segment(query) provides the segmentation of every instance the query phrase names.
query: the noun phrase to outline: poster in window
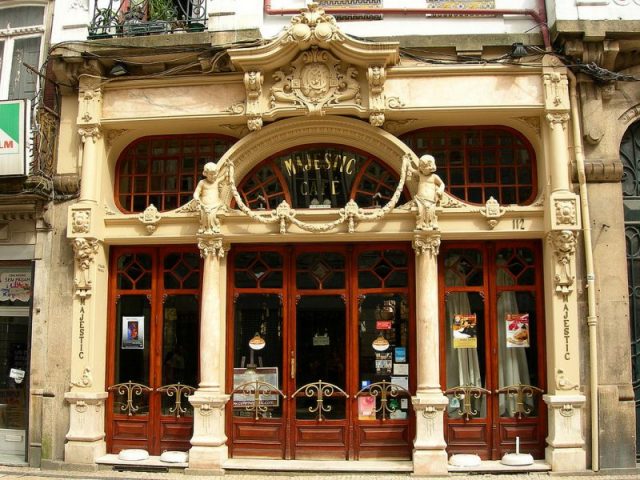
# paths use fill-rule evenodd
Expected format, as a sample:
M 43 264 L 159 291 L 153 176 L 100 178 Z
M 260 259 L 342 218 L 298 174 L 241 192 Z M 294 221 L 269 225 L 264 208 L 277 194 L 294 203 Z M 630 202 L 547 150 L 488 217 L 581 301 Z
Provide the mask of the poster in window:
M 253 407 L 256 401 L 255 392 L 256 384 L 253 382 L 263 382 L 257 384 L 258 390 L 258 405 L 262 407 L 278 407 L 280 398 L 278 393 L 273 389 L 277 389 L 279 384 L 278 377 L 278 367 L 259 367 L 254 369 L 234 368 L 234 389 L 242 385 L 248 388 L 242 393 L 235 393 L 233 396 L 233 408 L 242 408 Z
M 122 318 L 122 349 L 144 349 L 144 316 L 136 317 L 128 317 L 126 316 Z
M 506 314 L 506 339 L 507 347 L 512 348 L 525 348 L 530 346 L 529 325 L 529 313 L 519 313 L 517 314 Z
M 455 314 L 452 326 L 453 340 L 453 346 L 455 349 L 470 348 L 477 348 L 477 319 L 476 314 Z
M 367 395 L 363 395 L 358 397 L 358 420 L 376 420 L 376 413 L 375 409 L 376 405 L 376 401 L 374 396 Z
M 375 361 L 376 371 L 377 374 L 391 374 L 393 364 L 392 361 L 391 352 L 376 352 L 376 357 Z

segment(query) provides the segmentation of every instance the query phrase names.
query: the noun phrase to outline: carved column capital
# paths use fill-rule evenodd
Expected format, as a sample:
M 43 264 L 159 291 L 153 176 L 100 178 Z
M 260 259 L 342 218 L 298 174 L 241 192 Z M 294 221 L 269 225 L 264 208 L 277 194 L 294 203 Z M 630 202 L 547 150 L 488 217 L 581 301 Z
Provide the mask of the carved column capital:
M 441 241 L 441 237 L 439 233 L 432 233 L 430 234 L 426 234 L 418 235 L 414 236 L 412 245 L 414 249 L 417 256 L 428 254 L 436 257 L 439 253 L 439 249 Z
M 93 144 L 97 142 L 97 141 L 102 135 L 101 128 L 97 125 L 88 125 L 78 129 L 78 133 L 80 136 L 83 144 L 87 142 L 87 140 L 91 140 Z
M 225 253 L 229 251 L 230 247 L 228 244 L 224 244 L 221 236 L 200 235 L 198 238 L 198 247 L 200 250 L 200 254 L 203 259 L 213 256 L 221 259 L 225 257 Z
M 570 117 L 568 113 L 547 113 L 545 118 L 549 124 L 552 129 L 559 127 L 563 130 L 565 130 L 567 126 Z

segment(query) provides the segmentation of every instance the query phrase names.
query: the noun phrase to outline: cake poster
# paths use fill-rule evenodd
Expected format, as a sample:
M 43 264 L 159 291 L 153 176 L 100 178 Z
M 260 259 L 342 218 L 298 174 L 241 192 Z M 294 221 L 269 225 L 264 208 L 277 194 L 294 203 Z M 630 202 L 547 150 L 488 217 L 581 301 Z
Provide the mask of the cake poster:
M 452 326 L 453 342 L 453 346 L 455 349 L 468 348 L 477 348 L 477 319 L 476 314 L 456 314 L 454 317 Z
M 522 348 L 530 346 L 529 323 L 529 313 L 519 313 L 517 314 L 506 314 L 506 339 L 507 347 L 512 348 Z

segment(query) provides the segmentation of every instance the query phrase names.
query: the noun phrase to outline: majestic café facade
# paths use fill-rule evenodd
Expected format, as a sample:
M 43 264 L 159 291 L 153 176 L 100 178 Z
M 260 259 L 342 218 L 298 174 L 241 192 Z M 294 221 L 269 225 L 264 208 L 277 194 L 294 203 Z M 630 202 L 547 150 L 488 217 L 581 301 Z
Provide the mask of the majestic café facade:
M 472 454 L 487 462 L 519 449 L 537 461 L 523 469 L 586 470 L 584 364 L 587 345 L 578 300 L 583 207 L 571 181 L 571 162 L 581 167 L 570 93 L 570 74 L 558 59 L 547 54 L 530 63 L 436 65 L 400 58 L 398 43 L 361 42 L 342 33 L 334 19 L 311 5 L 270 42 L 228 49 L 223 55 L 156 53 L 166 72 L 182 70 L 183 74 L 112 75 L 117 46 L 105 41 L 82 47 L 93 54 L 81 54 L 66 45 L 52 51 L 53 70 L 62 85 L 77 82 L 77 90 L 63 90 L 57 173 L 82 172 L 79 197 L 68 205 L 66 236 L 73 250 L 74 284 L 69 324 L 71 384 L 64 396 L 70 417 L 63 462 L 94 465 L 127 449 L 145 449 L 153 458 L 166 451 L 188 451 L 188 469 L 218 471 L 264 460 L 398 461 L 421 476 L 446 474 L 453 454 Z M 132 49 L 127 55 L 129 67 L 144 63 Z

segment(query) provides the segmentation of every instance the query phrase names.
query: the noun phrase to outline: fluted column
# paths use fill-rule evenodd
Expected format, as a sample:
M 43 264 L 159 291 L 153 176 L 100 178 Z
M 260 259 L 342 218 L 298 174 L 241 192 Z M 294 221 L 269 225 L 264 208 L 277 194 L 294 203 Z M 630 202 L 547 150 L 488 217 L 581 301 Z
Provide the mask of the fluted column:
M 189 456 L 189 471 L 222 471 L 223 463 L 228 457 L 225 432 L 224 409 L 229 396 L 224 393 L 224 366 L 221 361 L 221 356 L 225 350 L 223 319 L 221 308 L 221 266 L 228 248 L 224 245 L 222 235 L 198 235 L 198 245 L 204 262 L 200 319 L 200 386 L 189 400 L 194 408 L 194 429 Z
M 412 401 L 416 414 L 416 437 L 414 442 L 413 461 L 415 475 L 447 475 L 447 458 L 443 427 L 444 413 L 448 400 L 443 394 L 439 382 L 439 333 L 437 256 L 439 252 L 440 236 L 439 231 L 425 231 L 415 235 L 413 243 L 416 261 L 416 301 L 417 391 Z

